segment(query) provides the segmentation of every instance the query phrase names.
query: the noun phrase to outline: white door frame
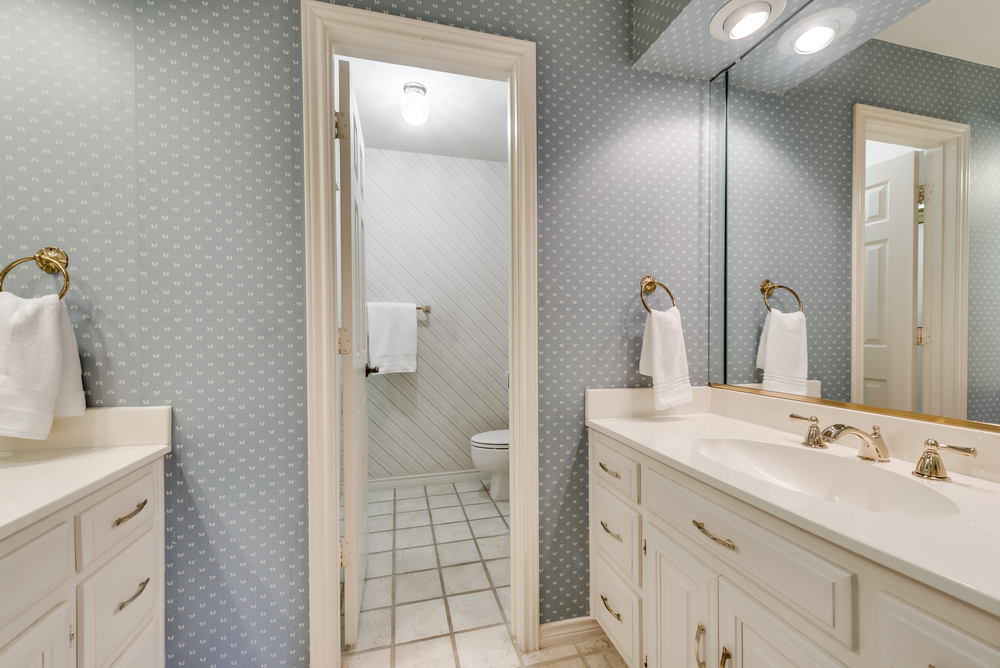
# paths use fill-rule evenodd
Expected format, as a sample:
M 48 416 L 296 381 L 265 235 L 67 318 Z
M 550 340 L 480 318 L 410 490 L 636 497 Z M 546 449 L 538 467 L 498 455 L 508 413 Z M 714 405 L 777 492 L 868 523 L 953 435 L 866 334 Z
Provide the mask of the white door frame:
M 970 126 L 964 124 L 859 104 L 854 109 L 852 228 L 852 330 L 851 353 L 851 402 L 863 403 L 864 391 L 864 247 L 866 164 L 866 141 L 871 140 L 904 145 L 922 149 L 943 148 L 944 186 L 941 193 L 932 193 L 931 197 L 942 197 L 943 249 L 932 258 L 925 255 L 924 308 L 925 325 L 931 313 L 935 324 L 928 328 L 931 344 L 924 359 L 925 389 L 931 384 L 931 395 L 943 398 L 931 413 L 965 420 L 967 412 L 968 342 L 968 211 L 970 172 Z M 939 277 L 933 285 L 928 278 Z M 925 404 L 929 397 L 925 390 Z
M 310 664 L 313 668 L 332 668 L 340 665 L 339 446 L 339 422 L 337 360 L 337 263 L 334 234 L 334 54 L 372 59 L 509 82 L 511 223 L 509 335 L 511 464 L 511 619 L 513 633 L 522 650 L 531 651 L 539 647 L 538 395 L 536 54 L 535 43 L 310 0 L 302 0 L 307 339 Z

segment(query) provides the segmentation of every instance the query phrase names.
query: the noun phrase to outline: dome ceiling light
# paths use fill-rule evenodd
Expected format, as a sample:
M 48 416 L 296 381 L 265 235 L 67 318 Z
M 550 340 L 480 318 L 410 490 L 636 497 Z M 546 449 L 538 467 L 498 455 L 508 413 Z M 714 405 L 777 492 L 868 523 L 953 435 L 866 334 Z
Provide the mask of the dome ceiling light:
M 732 0 L 720 9 L 713 18 L 710 25 L 710 34 L 717 39 L 725 41 L 737 41 L 758 33 L 776 20 L 785 7 L 785 0 Z
M 806 17 L 796 22 L 785 31 L 778 40 L 777 49 L 781 54 L 807 56 L 822 51 L 844 36 L 853 26 L 857 17 L 856 12 L 849 8 L 831 8 Z
M 425 96 L 427 91 L 425 86 L 416 82 L 409 82 L 403 86 L 403 90 L 404 94 L 400 104 L 401 115 L 406 122 L 414 126 L 419 126 L 425 123 L 429 116 L 429 106 Z

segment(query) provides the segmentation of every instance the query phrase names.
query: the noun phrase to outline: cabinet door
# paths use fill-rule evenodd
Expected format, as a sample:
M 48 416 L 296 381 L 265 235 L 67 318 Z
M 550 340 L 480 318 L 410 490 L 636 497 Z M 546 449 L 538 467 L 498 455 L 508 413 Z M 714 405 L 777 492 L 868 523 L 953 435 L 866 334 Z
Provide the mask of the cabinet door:
M 643 599 L 646 609 L 644 636 L 644 650 L 648 668 L 697 668 L 702 665 L 718 666 L 717 639 L 717 609 L 719 576 L 653 524 L 647 522 L 645 526 L 646 544 Z
M 60 604 L 32 625 L 0 651 L 0 665 L 4 668 L 70 668 L 70 630 L 69 607 L 65 602 Z
M 1000 665 L 1000 647 L 970 635 L 944 621 L 882 592 L 879 596 L 879 668 L 926 668 L 931 665 L 940 668 L 994 668 Z M 1000 637 L 991 640 L 1000 642 Z
M 726 579 L 720 578 L 719 595 L 720 621 L 719 638 L 720 668 L 844 668 L 843 665 L 810 640 L 787 625 Z

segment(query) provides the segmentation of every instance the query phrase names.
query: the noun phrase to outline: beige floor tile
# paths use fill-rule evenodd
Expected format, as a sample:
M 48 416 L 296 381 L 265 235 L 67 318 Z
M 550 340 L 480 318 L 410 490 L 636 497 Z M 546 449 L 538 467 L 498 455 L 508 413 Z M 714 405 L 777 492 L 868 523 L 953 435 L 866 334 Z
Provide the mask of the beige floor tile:
M 455 486 L 458 492 L 467 492 L 482 491 L 484 488 L 482 481 L 472 481 L 470 482 L 464 482 L 456 483 Z
M 395 668 L 453 668 L 455 664 L 451 637 L 442 637 L 403 645 L 397 645 L 395 651 Z
M 443 596 L 439 571 L 434 570 L 398 574 L 395 579 L 395 604 L 400 604 Z
M 447 602 L 450 613 L 453 628 L 455 632 L 503 623 L 503 618 L 492 589 L 486 591 L 447 597 Z
M 393 534 L 390 530 L 385 532 L 369 533 L 369 552 L 372 553 L 393 550 Z
M 433 496 L 447 494 L 454 494 L 456 490 L 453 484 L 444 484 L 440 485 L 430 485 L 426 487 L 427 496 Z
M 460 493 L 459 496 L 463 504 L 468 505 L 484 503 L 491 503 L 492 499 L 486 491 L 476 491 L 472 492 Z
M 430 508 L 440 508 L 460 505 L 460 501 L 457 495 L 453 493 L 439 496 L 433 496 L 428 499 Z
M 587 664 L 588 668 L 628 668 L 627 664 L 614 648 L 599 653 L 587 655 L 584 657 Z
M 393 552 L 379 552 L 381 553 L 369 554 L 366 572 L 367 577 L 372 578 L 386 576 L 392 573 L 392 563 Z
M 434 531 L 437 543 L 444 543 L 457 541 L 468 540 L 473 538 L 471 530 L 467 522 L 463 521 L 462 522 L 443 524 L 434 524 Z
M 369 533 L 388 531 L 393 529 L 393 515 L 384 515 L 369 517 L 368 522 L 368 529 Z
M 504 535 L 508 533 L 508 527 L 500 517 L 487 519 L 475 520 L 469 521 L 474 535 L 478 538 L 499 535 Z M 398 525 L 398 515 L 397 517 L 397 527 Z
M 510 556 L 510 540 L 509 535 L 502 535 L 498 536 L 477 539 L 477 543 L 482 553 L 484 559 L 490 559 L 501 558 Z
M 380 577 L 366 580 L 364 586 L 361 610 L 368 610 L 385 607 L 392 605 L 392 577 Z
M 397 644 L 449 633 L 449 628 L 443 599 L 436 599 L 428 601 L 395 606 L 395 640 Z
M 454 507 L 450 507 L 436 508 L 430 511 L 434 524 L 443 524 L 464 521 L 466 517 L 463 510 L 459 505 Z
M 599 636 L 601 637 L 594 638 L 584 641 L 575 643 L 578 651 L 582 654 L 586 654 L 599 651 L 602 651 L 612 647 L 610 640 L 605 636 Z
M 390 514 L 394 513 L 393 502 L 389 501 L 381 502 L 369 503 L 368 510 L 370 517 Z
M 542 668 L 588 668 L 583 658 L 578 657 L 547 664 Z
M 527 665 L 533 665 L 545 662 L 572 656 L 575 657 L 578 653 L 573 644 L 566 644 L 521 655 L 524 661 Z
M 393 490 L 391 489 L 386 490 L 370 491 L 368 497 L 369 503 L 378 502 L 393 501 Z
M 395 532 L 396 538 L 395 546 L 397 550 L 434 544 L 433 535 L 430 526 L 423 526 L 404 529 L 399 529 Z
M 476 668 L 514 668 L 520 665 L 520 660 L 504 624 L 492 627 L 456 634 L 455 639 L 461 665 Z
M 440 563 L 442 567 L 478 561 L 480 560 L 480 554 L 473 540 L 441 544 L 437 546 Z
M 377 648 L 389 645 L 391 640 L 392 611 L 389 607 L 378 610 L 363 612 L 360 615 L 357 641 L 352 649 L 358 651 Z
M 425 488 L 422 486 L 413 486 L 409 487 L 396 488 L 395 492 L 395 496 L 397 500 L 401 499 L 418 497 L 425 495 Z
M 430 516 L 428 510 L 420 510 L 420 511 L 396 513 L 395 518 L 395 525 L 397 529 L 430 525 Z
M 427 499 L 421 496 L 421 497 L 399 499 L 395 503 L 397 513 L 408 512 L 419 510 L 426 510 L 428 506 L 427 503 Z
M 471 520 L 499 517 L 501 516 L 499 510 L 491 503 L 484 503 L 482 504 L 466 505 L 465 508 L 466 515 L 470 521 Z
M 504 517 L 509 517 L 510 513 L 509 502 L 505 501 L 496 502 L 496 505 Z
M 390 648 L 357 654 L 350 654 L 345 656 L 342 664 L 342 668 L 390 668 L 391 652 Z
M 500 601 L 501 607 L 505 616 L 508 621 L 511 619 L 510 606 L 510 586 L 506 587 L 498 588 L 495 590 Z
M 483 565 L 479 563 L 447 567 L 442 569 L 446 594 L 450 595 L 489 588 L 489 583 Z
M 510 585 L 510 558 L 485 562 L 494 587 Z
M 426 546 L 395 551 L 396 560 L 395 567 L 395 573 L 403 573 L 434 568 L 438 567 L 434 546 Z

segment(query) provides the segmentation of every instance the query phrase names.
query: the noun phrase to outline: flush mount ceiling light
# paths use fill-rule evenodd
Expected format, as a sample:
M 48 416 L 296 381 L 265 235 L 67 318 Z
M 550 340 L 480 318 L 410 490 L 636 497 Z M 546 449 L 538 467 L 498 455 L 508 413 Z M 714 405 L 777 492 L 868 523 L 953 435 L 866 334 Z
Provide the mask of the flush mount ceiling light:
M 725 41 L 736 41 L 757 33 L 775 21 L 786 5 L 786 0 L 732 0 L 720 9 L 713 18 L 710 25 L 710 34 L 717 39 Z
M 842 37 L 853 27 L 857 16 L 855 11 L 849 8 L 835 8 L 816 13 L 800 20 L 787 29 L 779 38 L 777 46 L 779 52 L 788 55 L 809 55 L 817 53 L 825 49 Z
M 429 114 L 429 107 L 425 97 L 426 93 L 426 87 L 419 83 L 415 82 L 410 82 L 403 86 L 404 94 L 400 104 L 401 115 L 406 122 L 414 126 L 419 126 L 423 124 L 427 121 Z

